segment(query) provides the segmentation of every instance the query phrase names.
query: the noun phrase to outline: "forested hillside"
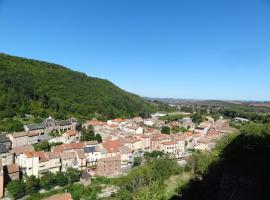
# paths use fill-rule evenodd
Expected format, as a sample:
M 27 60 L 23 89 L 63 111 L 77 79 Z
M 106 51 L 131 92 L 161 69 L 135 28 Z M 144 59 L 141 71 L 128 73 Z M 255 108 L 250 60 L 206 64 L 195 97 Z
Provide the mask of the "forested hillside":
M 51 115 L 57 118 L 65 118 L 73 116 L 83 119 L 94 117 L 106 118 L 123 117 L 128 117 L 146 113 L 150 111 L 153 111 L 154 107 L 140 97 L 122 90 L 107 80 L 90 77 L 82 73 L 76 72 L 62 66 L 54 64 L 28 59 L 11 56 L 4 54 L 0 54 L 0 120 L 7 119 L 16 116 L 22 116 L 25 114 L 30 114 L 35 116 L 46 117 Z

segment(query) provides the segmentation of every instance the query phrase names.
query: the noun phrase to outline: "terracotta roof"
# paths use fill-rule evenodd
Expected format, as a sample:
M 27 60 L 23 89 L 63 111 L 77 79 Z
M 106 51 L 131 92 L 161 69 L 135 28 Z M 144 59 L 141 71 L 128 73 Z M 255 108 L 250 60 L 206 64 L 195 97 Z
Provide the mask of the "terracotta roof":
M 60 158 L 60 152 L 49 152 L 48 155 L 49 159 L 53 159 Z
M 185 132 L 184 134 L 188 137 L 193 135 L 193 132 Z
M 36 131 L 28 133 L 28 136 L 31 137 L 38 136 L 39 135 L 38 132 L 34 132 Z
M 104 126 L 108 124 L 105 122 L 100 121 L 96 120 L 89 120 L 89 122 L 88 120 L 86 124 L 88 125 L 99 126 Z
M 130 153 L 132 153 L 132 149 L 128 148 L 130 147 L 125 146 L 121 146 L 120 148 L 120 152 L 123 154 Z
M 132 138 L 127 138 L 126 140 L 125 138 L 125 143 L 134 143 L 142 141 L 140 139 Z
M 61 155 L 61 159 L 63 160 L 76 159 L 77 157 L 76 153 L 74 152 L 63 152 Z
M 33 151 L 34 149 L 32 145 L 26 145 L 24 146 L 16 147 L 11 150 L 10 152 L 11 154 L 15 153 L 17 155 L 21 154 L 25 152 Z
M 177 143 L 173 141 L 166 141 L 161 144 L 165 145 L 176 145 Z
M 84 150 L 79 149 L 81 150 L 76 150 L 76 153 L 79 159 L 84 159 L 85 157 L 85 155 Z
M 8 174 L 15 173 L 20 171 L 19 166 L 15 164 L 10 164 L 12 165 L 7 165 L 7 170 Z
M 123 145 L 123 140 L 119 139 L 117 140 L 108 140 L 103 142 L 102 145 L 105 149 L 107 152 L 108 153 L 113 153 L 118 152 L 120 151 L 119 147 Z
M 59 145 L 52 148 L 52 152 L 62 152 L 67 150 L 71 150 L 82 149 L 85 147 L 85 144 L 82 142 L 78 143 L 65 144 Z
M 98 162 L 108 161 L 112 161 L 116 160 L 121 161 L 121 157 L 118 155 L 119 156 L 115 156 L 111 157 L 111 156 L 103 158 L 98 159 Z
M 71 194 L 67 193 L 63 194 L 59 194 L 49 197 L 42 199 L 45 200 L 73 200 Z
M 186 139 L 186 136 L 183 134 L 179 134 L 181 135 L 175 135 L 174 139 L 177 141 L 181 141 Z
M 77 131 L 75 130 L 70 130 L 64 133 L 65 134 L 69 136 L 76 136 L 77 135 Z
M 119 127 L 115 124 L 110 124 L 109 127 L 114 128 Z
M 111 121 L 115 122 L 120 123 L 122 122 L 125 122 L 127 120 L 120 118 L 118 118 Z
M 164 134 L 156 134 L 151 136 L 151 141 L 160 141 L 167 140 L 172 138 L 172 136 Z
M 43 151 L 35 152 L 37 151 L 31 151 L 23 153 L 25 154 L 27 158 L 39 157 L 39 161 L 42 162 L 48 161 L 49 159 L 47 154 Z

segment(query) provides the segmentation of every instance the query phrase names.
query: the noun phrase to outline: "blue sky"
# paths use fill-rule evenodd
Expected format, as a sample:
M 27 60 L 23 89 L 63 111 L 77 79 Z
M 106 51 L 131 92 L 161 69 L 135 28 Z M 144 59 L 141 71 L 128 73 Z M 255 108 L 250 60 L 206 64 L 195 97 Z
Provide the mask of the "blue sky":
M 78 71 L 84 72 L 88 75 L 107 79 L 124 89 L 142 96 L 207 99 L 270 100 L 270 1 L 264 0 L 145 0 L 47 0 L 40 1 L 33 0 L 0 0 L 0 52 L 57 63 Z

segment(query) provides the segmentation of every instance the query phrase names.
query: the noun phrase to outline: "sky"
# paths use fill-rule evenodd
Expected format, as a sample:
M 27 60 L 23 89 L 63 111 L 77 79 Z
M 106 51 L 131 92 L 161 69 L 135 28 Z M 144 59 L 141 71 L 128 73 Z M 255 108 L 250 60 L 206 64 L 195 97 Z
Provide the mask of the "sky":
M 90 76 L 108 79 L 118 86 L 125 90 L 142 96 L 193 99 L 254 100 L 270 100 L 270 0 L 108 0 L 45 0 L 41 1 L 33 0 L 0 0 L 0 52 L 18 56 L 36 59 L 60 64 L 77 71 L 83 72 Z

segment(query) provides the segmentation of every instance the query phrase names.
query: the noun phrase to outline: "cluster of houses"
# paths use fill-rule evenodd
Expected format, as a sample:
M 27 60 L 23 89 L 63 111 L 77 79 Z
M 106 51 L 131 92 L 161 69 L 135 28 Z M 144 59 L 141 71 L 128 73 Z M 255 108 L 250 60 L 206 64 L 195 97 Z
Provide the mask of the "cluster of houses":
M 4 196 L 4 187 L 9 181 L 19 179 L 22 174 L 28 176 L 32 175 L 38 178 L 42 177 L 43 173 L 50 172 L 55 173 L 61 171 L 65 172 L 70 167 L 80 170 L 91 175 L 97 175 L 110 177 L 121 175 L 125 171 L 133 166 L 133 158 L 139 156 L 143 156 L 143 152 L 160 151 L 170 155 L 172 159 L 180 160 L 186 158 L 190 149 L 209 150 L 214 146 L 216 139 L 230 132 L 235 131 L 229 125 L 228 121 L 222 119 L 215 121 L 210 118 L 197 126 L 188 118 L 184 118 L 178 121 L 166 125 L 184 127 L 189 131 L 172 134 L 162 134 L 160 130 L 166 123 L 157 116 L 153 116 L 149 119 L 143 119 L 139 117 L 128 119 L 116 119 L 103 122 L 93 119 L 88 121 L 83 125 L 86 129 L 93 125 L 95 133 L 99 133 L 103 138 L 102 144 L 95 141 L 80 141 L 81 133 L 76 130 L 77 121 L 73 119 L 58 121 L 50 117 L 40 124 L 26 125 L 23 132 L 12 133 L 5 135 L 0 135 L 0 154 L 1 158 L 0 163 L 0 196 Z M 41 151 L 35 151 L 33 145 L 43 141 L 47 141 L 50 143 L 59 143 L 59 145 L 52 147 L 49 152 Z M 53 133 L 59 133 L 54 135 Z

